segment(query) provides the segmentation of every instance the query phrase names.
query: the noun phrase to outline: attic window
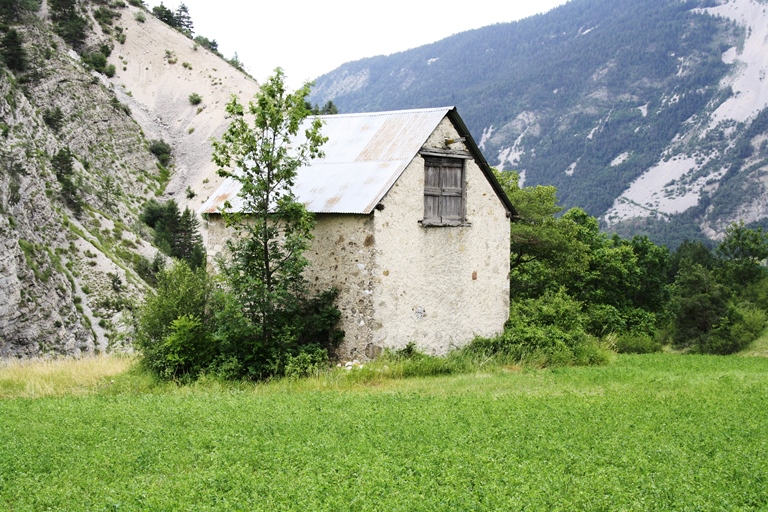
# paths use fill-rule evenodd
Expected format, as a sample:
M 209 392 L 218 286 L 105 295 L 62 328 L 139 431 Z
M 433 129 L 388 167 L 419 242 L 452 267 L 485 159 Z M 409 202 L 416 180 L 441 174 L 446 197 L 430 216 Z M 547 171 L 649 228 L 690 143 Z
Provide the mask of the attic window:
M 465 225 L 465 203 L 466 189 L 464 171 L 464 159 L 459 158 L 424 156 L 425 177 L 424 200 L 424 217 L 421 223 L 425 226 L 456 226 Z

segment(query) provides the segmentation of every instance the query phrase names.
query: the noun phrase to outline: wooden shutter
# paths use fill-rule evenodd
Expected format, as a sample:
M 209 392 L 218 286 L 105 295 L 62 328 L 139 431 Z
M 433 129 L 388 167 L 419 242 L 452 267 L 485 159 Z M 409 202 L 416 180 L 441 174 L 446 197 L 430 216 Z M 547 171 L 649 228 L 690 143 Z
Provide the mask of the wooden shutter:
M 444 161 L 440 169 L 441 191 L 440 213 L 442 224 L 449 225 L 461 225 L 463 218 L 463 160 L 457 160 L 443 159 Z
M 440 211 L 440 198 L 441 194 L 440 181 L 440 167 L 438 159 L 425 159 L 425 177 L 424 200 L 424 218 L 423 222 L 426 224 L 441 224 Z
M 424 220 L 422 222 L 426 225 L 461 225 L 464 219 L 464 160 L 454 158 L 425 158 Z

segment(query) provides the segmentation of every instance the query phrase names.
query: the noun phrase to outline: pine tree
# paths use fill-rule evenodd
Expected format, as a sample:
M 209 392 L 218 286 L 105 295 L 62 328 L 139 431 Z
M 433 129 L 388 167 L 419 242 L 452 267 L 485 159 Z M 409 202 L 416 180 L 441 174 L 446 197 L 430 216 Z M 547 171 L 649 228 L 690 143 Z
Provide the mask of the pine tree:
M 26 54 L 22 45 L 23 41 L 21 35 L 14 29 L 10 29 L 2 39 L 2 57 L 7 67 L 11 70 L 20 72 L 26 70 Z
M 192 37 L 194 26 L 190 15 L 187 6 L 183 3 L 181 3 L 176 10 L 174 16 L 176 27 L 177 29 L 189 37 Z
M 82 202 L 79 193 L 82 184 L 73 180 L 74 174 L 73 156 L 69 148 L 64 148 L 57 152 L 51 159 L 51 163 L 57 178 L 62 187 L 61 192 L 64 203 L 79 217 L 82 212 Z
M 195 270 L 204 264 L 205 260 L 205 253 L 202 242 L 202 238 L 199 232 L 199 222 L 194 214 L 189 208 L 185 208 L 178 220 L 178 227 L 176 232 L 173 237 L 173 246 L 170 256 L 185 260 L 189 265 L 191 269 Z

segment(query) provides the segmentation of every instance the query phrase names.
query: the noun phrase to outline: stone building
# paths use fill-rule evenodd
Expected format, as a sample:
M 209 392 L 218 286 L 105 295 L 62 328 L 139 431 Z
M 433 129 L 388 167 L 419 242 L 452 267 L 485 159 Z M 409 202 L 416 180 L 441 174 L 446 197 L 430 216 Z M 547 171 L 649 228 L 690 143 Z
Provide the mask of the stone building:
M 411 341 L 422 351 L 441 355 L 472 340 L 475 335 L 490 336 L 501 331 L 509 313 L 509 222 L 514 210 L 454 107 L 325 116 L 322 134 L 329 139 L 323 148 L 325 156 L 299 171 L 294 192 L 316 218 L 315 240 L 306 255 L 311 262 L 306 276 L 321 289 L 336 286 L 340 291 L 338 303 L 346 336 L 338 355 L 342 357 L 373 358 L 384 348 L 401 348 Z M 199 210 L 207 215 L 207 248 L 210 256 L 222 252 L 228 233 L 218 213 L 226 200 L 235 208 L 239 207 L 237 181 L 227 179 Z

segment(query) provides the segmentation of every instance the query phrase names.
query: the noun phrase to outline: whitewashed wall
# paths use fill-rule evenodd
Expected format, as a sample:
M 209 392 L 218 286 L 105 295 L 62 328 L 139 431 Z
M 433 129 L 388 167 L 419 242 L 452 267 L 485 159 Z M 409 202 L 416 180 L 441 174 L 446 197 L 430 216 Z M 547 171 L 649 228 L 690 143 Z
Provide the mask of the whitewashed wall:
M 427 353 L 444 354 L 471 341 L 475 335 L 490 336 L 501 331 L 509 313 L 509 222 L 503 205 L 478 166 L 471 160 L 466 162 L 466 219 L 472 226 L 444 227 L 422 227 L 418 222 L 423 216 L 424 167 L 422 158 L 417 156 L 384 199 L 385 210 L 375 213 L 376 271 L 373 301 L 375 310 L 372 342 L 374 346 L 400 348 L 411 341 Z M 427 147 L 441 148 L 444 139 L 458 137 L 451 123 L 446 118 L 427 143 Z

